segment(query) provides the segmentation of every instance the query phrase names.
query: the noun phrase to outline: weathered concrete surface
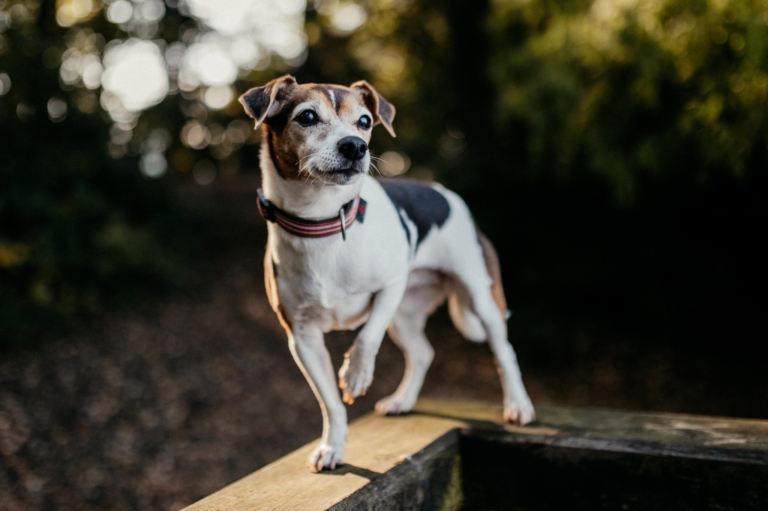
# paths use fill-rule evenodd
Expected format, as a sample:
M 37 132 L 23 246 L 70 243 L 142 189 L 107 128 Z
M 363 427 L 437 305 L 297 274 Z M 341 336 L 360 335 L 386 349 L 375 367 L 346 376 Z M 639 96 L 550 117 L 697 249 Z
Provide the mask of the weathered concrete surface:
M 367 416 L 351 424 L 346 467 L 329 472 L 311 474 L 303 463 L 316 443 L 306 446 L 185 509 L 192 511 L 276 509 L 326 510 L 377 509 L 505 509 L 526 510 L 570 508 L 579 509 L 768 509 L 768 421 L 546 407 L 537 407 L 538 422 L 524 428 L 501 423 L 501 406 L 488 403 L 422 400 L 413 414 L 402 417 Z

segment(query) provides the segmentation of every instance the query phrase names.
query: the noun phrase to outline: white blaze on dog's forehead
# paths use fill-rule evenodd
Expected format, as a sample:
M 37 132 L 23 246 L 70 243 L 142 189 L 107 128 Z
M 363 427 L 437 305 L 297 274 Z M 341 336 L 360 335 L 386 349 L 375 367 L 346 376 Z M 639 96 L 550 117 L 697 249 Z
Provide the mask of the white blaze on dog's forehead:
M 333 109 L 336 110 L 338 107 L 335 100 L 334 94 L 329 91 L 326 91 L 326 94 L 328 98 L 331 103 Z

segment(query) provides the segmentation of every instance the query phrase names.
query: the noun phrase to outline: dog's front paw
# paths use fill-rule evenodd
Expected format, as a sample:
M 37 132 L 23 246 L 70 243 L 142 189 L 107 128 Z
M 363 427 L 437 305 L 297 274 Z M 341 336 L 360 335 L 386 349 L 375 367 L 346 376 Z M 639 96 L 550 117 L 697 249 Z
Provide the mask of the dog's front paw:
M 355 398 L 366 393 L 372 382 L 373 377 L 375 357 L 362 353 L 356 343 L 348 352 L 344 355 L 345 359 L 339 371 L 339 386 L 343 391 L 343 401 L 348 404 L 352 404 Z
M 535 412 L 533 406 L 529 400 L 523 401 L 513 401 L 504 404 L 504 420 L 521 426 L 531 423 L 535 420 Z
M 307 464 L 312 472 L 319 472 L 326 468 L 333 470 L 333 469 L 344 464 L 344 449 L 342 448 L 334 447 L 328 443 L 323 442 L 311 453 L 307 460 Z

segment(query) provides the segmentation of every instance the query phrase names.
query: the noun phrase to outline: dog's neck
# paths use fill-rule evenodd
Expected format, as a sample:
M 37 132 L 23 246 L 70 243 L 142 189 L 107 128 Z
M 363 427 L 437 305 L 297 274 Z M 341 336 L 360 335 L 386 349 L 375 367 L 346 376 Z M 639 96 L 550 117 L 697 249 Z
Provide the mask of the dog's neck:
M 287 180 L 280 176 L 271 158 L 268 144 L 265 139 L 261 144 L 260 159 L 260 166 L 262 174 L 262 187 L 266 199 L 281 209 L 295 216 L 309 220 L 318 220 L 338 216 L 340 208 L 349 201 L 353 200 L 360 190 L 364 181 L 362 177 L 354 183 L 347 185 L 327 185 L 311 179 L 307 180 Z

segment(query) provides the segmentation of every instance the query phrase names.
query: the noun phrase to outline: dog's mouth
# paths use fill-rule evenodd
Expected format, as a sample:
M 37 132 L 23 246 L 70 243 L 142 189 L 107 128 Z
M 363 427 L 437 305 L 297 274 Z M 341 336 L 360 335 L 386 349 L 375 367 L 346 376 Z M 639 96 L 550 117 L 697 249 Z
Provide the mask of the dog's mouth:
M 364 173 L 363 168 L 355 168 L 358 166 L 354 164 L 348 166 L 332 168 L 324 170 L 325 180 L 326 184 L 337 185 L 345 185 L 357 180 L 358 177 Z
M 363 175 L 367 172 L 367 162 L 362 159 L 358 160 L 351 160 L 343 158 L 338 158 L 331 162 L 320 162 L 326 164 L 313 167 L 312 171 L 308 173 L 311 180 L 319 179 L 320 182 L 326 185 L 347 185 L 355 182 Z
M 349 178 L 353 176 L 362 172 L 362 170 L 350 167 L 351 168 L 345 168 L 331 169 L 327 172 L 329 175 L 342 177 Z

